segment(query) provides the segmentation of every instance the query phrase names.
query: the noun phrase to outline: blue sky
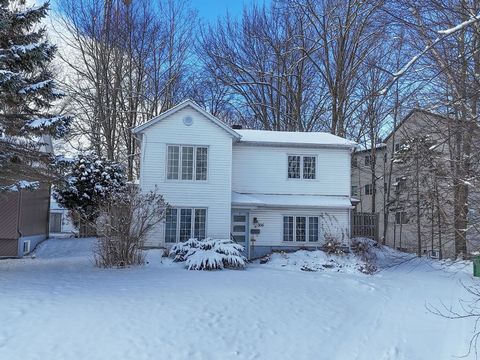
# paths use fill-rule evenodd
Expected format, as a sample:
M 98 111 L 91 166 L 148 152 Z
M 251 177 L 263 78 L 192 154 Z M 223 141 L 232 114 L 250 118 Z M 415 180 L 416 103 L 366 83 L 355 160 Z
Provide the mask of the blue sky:
M 249 4 L 255 2 L 263 4 L 264 0 L 191 0 L 192 7 L 198 10 L 199 17 L 207 21 L 212 21 L 216 20 L 218 16 L 226 15 L 227 11 L 232 15 L 240 15 L 242 11 L 244 4 Z M 269 0 L 265 0 L 265 2 L 269 2 Z

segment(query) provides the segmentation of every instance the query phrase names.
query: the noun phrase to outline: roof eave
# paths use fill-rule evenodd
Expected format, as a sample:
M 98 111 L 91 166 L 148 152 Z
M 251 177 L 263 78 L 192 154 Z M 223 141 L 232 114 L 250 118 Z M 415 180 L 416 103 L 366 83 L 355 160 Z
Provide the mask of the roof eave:
M 305 147 L 314 148 L 332 148 L 351 149 L 355 148 L 356 144 L 318 144 L 306 143 L 294 142 L 290 143 L 280 142 L 253 141 L 239 140 L 239 144 L 251 145 L 256 146 L 265 146 L 288 147 L 298 147 L 307 148 Z
M 265 208 L 282 209 L 295 208 L 318 209 L 352 209 L 355 207 L 351 205 L 316 205 L 288 205 L 270 204 L 248 203 L 240 203 L 232 201 L 232 206 L 237 207 L 246 207 Z

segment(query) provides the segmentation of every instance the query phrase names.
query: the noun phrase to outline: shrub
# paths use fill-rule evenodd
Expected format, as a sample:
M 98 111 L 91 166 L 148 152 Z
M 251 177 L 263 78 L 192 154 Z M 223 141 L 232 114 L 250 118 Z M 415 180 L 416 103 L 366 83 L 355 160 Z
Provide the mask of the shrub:
M 325 234 L 325 242 L 323 246 L 322 245 L 322 250 L 329 254 L 341 255 L 344 254 L 344 247 L 345 247 L 336 237 Z
M 233 269 L 246 267 L 246 259 L 242 254 L 244 250 L 242 246 L 228 239 L 212 239 L 208 238 L 204 240 L 190 239 L 188 241 L 174 245 L 170 251 L 170 255 L 177 262 L 181 262 L 185 261 L 186 268 L 190 270 L 211 270 L 227 268 Z
M 350 247 L 353 253 L 359 257 L 364 261 L 368 263 L 373 263 L 376 259 L 376 252 L 372 249 L 378 247 L 378 243 L 372 239 L 364 238 L 352 238 Z
M 156 189 L 147 193 L 141 193 L 137 187 L 131 186 L 124 191 L 113 196 L 99 206 L 100 215 L 95 223 L 97 232 L 100 236 L 94 252 L 95 264 L 100 267 L 120 267 L 143 264 L 145 259 L 142 249 L 147 236 L 158 223 L 163 220 L 168 205 Z
M 378 243 L 372 239 L 364 238 L 352 238 L 350 247 L 353 253 L 361 259 L 365 264 L 360 266 L 359 270 L 366 274 L 372 274 L 376 272 L 377 268 L 375 264 L 376 258 L 376 253 L 374 249 L 378 247 Z

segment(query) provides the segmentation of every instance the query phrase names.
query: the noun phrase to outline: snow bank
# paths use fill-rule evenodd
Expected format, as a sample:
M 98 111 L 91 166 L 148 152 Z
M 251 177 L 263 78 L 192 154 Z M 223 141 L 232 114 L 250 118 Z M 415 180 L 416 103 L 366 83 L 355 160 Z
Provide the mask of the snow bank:
M 366 264 L 354 255 L 355 254 L 350 253 L 342 255 L 330 255 L 320 250 L 311 251 L 305 250 L 301 250 L 291 253 L 282 252 L 278 253 L 273 253 L 270 257 L 270 259 L 264 266 L 271 268 L 305 271 L 315 271 L 335 272 L 348 273 L 361 273 Z
M 284 271 L 290 269 L 298 270 L 299 261 L 330 260 L 318 252 L 288 254 L 288 261 L 277 254 L 265 265 L 252 264 L 244 271 L 185 271 L 182 263 L 174 263 L 168 258 L 162 258 L 159 250 L 148 251 L 146 266 L 125 269 L 98 269 L 91 263 L 89 249 L 95 239 L 57 239 L 44 242 L 37 251 L 37 259 L 0 260 L 0 324 L 0 358 L 11 360 L 61 359 L 66 360 L 138 360 L 169 359 L 182 360 L 205 359 L 310 359 L 403 360 L 452 359 L 465 354 L 475 325 L 475 318 L 450 320 L 433 314 L 426 309 L 426 304 L 459 307 L 458 299 L 469 299 L 462 283 L 479 283 L 464 272 L 449 272 L 430 266 L 433 262 L 426 259 L 414 259 L 371 276 L 360 275 L 346 267 L 349 257 L 343 258 L 342 274 L 328 270 L 314 272 Z M 464 359 L 475 359 L 473 354 Z M 287 266 L 274 265 L 281 262 Z
M 91 257 L 96 240 L 95 238 L 53 238 L 41 243 L 32 255 L 40 259 L 68 258 L 71 257 Z

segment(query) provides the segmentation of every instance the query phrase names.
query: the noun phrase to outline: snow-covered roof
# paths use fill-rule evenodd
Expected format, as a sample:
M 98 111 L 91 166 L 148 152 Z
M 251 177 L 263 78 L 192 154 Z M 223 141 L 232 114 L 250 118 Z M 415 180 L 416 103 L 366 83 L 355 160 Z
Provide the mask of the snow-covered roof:
M 309 195 L 270 194 L 257 194 L 232 192 L 232 205 L 240 206 L 259 207 L 286 207 L 290 208 L 294 207 L 309 208 L 352 208 L 352 204 L 348 196 Z
M 234 130 L 242 136 L 239 142 L 245 142 L 284 145 L 299 145 L 322 146 L 329 146 L 352 147 L 356 145 L 354 142 L 332 134 L 324 132 L 302 132 L 280 131 L 256 130 L 248 130 Z

